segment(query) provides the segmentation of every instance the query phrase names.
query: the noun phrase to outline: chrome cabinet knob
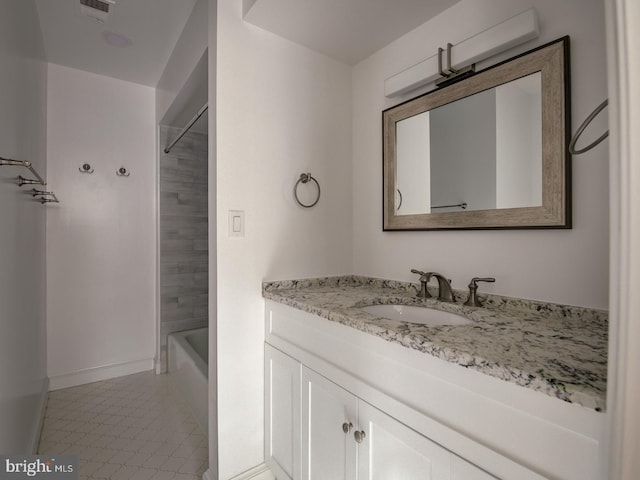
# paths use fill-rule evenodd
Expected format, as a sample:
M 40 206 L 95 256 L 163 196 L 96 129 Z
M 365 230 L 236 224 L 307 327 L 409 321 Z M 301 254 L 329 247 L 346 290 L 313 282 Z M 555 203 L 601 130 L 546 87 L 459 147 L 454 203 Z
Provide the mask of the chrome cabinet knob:
M 366 434 L 365 432 L 361 430 L 362 431 L 355 431 L 354 433 L 354 437 L 357 443 L 362 443 L 364 440 L 366 436 Z
M 353 428 L 353 424 L 350 422 L 346 422 L 342 424 L 342 429 L 345 434 L 348 434 L 351 430 Z

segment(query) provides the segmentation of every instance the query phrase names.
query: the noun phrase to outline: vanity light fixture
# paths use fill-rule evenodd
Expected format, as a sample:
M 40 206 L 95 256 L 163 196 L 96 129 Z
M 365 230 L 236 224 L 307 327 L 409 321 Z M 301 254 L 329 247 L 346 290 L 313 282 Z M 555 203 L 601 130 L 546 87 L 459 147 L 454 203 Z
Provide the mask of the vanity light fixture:
M 384 83 L 385 96 L 391 98 L 419 88 L 444 77 L 448 78 L 461 71 L 467 71 L 470 65 L 538 37 L 539 33 L 538 19 L 535 9 L 531 8 L 509 19 L 463 41 L 455 45 L 448 44 L 446 49 L 447 61 L 447 69 L 443 71 L 442 60 L 445 50 L 441 48 L 437 54 L 401 72 L 386 79 Z

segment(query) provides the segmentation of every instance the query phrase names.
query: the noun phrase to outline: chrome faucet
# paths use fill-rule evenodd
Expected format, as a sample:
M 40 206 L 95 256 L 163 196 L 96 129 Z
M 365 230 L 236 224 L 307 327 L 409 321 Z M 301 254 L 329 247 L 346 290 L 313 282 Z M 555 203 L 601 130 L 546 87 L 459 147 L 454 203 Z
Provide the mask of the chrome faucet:
M 423 272 L 412 268 L 411 273 L 420 275 L 421 288 L 417 295 L 420 298 L 432 298 L 432 295 L 428 291 L 427 285 L 431 278 L 434 277 L 438 280 L 439 287 L 438 300 L 445 302 L 454 302 L 453 293 L 449 280 L 444 277 L 443 275 L 436 272 Z
M 441 274 L 434 272 L 428 272 L 427 274 L 429 278 L 434 277 L 437 279 L 439 287 L 438 298 L 436 298 L 440 301 L 447 302 L 454 302 L 453 292 L 451 286 L 450 281 Z

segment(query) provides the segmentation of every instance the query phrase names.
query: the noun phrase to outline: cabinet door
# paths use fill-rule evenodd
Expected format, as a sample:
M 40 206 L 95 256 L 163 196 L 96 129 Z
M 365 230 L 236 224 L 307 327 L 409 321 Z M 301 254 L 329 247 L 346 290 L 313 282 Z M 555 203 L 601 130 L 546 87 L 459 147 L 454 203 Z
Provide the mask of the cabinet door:
M 497 478 L 484 471 L 472 464 L 455 455 L 452 455 L 452 475 L 451 480 L 497 480 Z
M 265 455 L 266 463 L 279 480 L 300 480 L 300 416 L 301 394 L 301 363 L 269 345 L 265 345 Z
M 302 480 L 356 480 L 356 443 L 353 438 L 353 427 L 356 423 L 357 413 L 357 399 L 350 393 L 315 372 L 303 367 L 302 374 L 302 445 Z
M 358 480 L 450 480 L 452 453 L 377 409 L 361 400 L 358 407 L 360 440 L 358 454 Z

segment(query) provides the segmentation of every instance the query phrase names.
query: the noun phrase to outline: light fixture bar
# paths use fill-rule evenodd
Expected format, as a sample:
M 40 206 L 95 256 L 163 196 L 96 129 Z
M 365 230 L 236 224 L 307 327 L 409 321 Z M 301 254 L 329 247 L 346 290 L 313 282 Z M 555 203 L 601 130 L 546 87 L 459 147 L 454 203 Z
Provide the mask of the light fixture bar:
M 538 37 L 539 33 L 538 19 L 535 9 L 532 8 L 469 38 L 461 42 L 449 49 L 450 57 L 448 61 L 454 70 L 461 69 L 477 61 L 488 58 L 499 53 Z M 391 98 L 408 92 L 426 85 L 441 77 L 439 70 L 438 56 L 437 54 L 385 80 L 384 87 L 386 97 Z

